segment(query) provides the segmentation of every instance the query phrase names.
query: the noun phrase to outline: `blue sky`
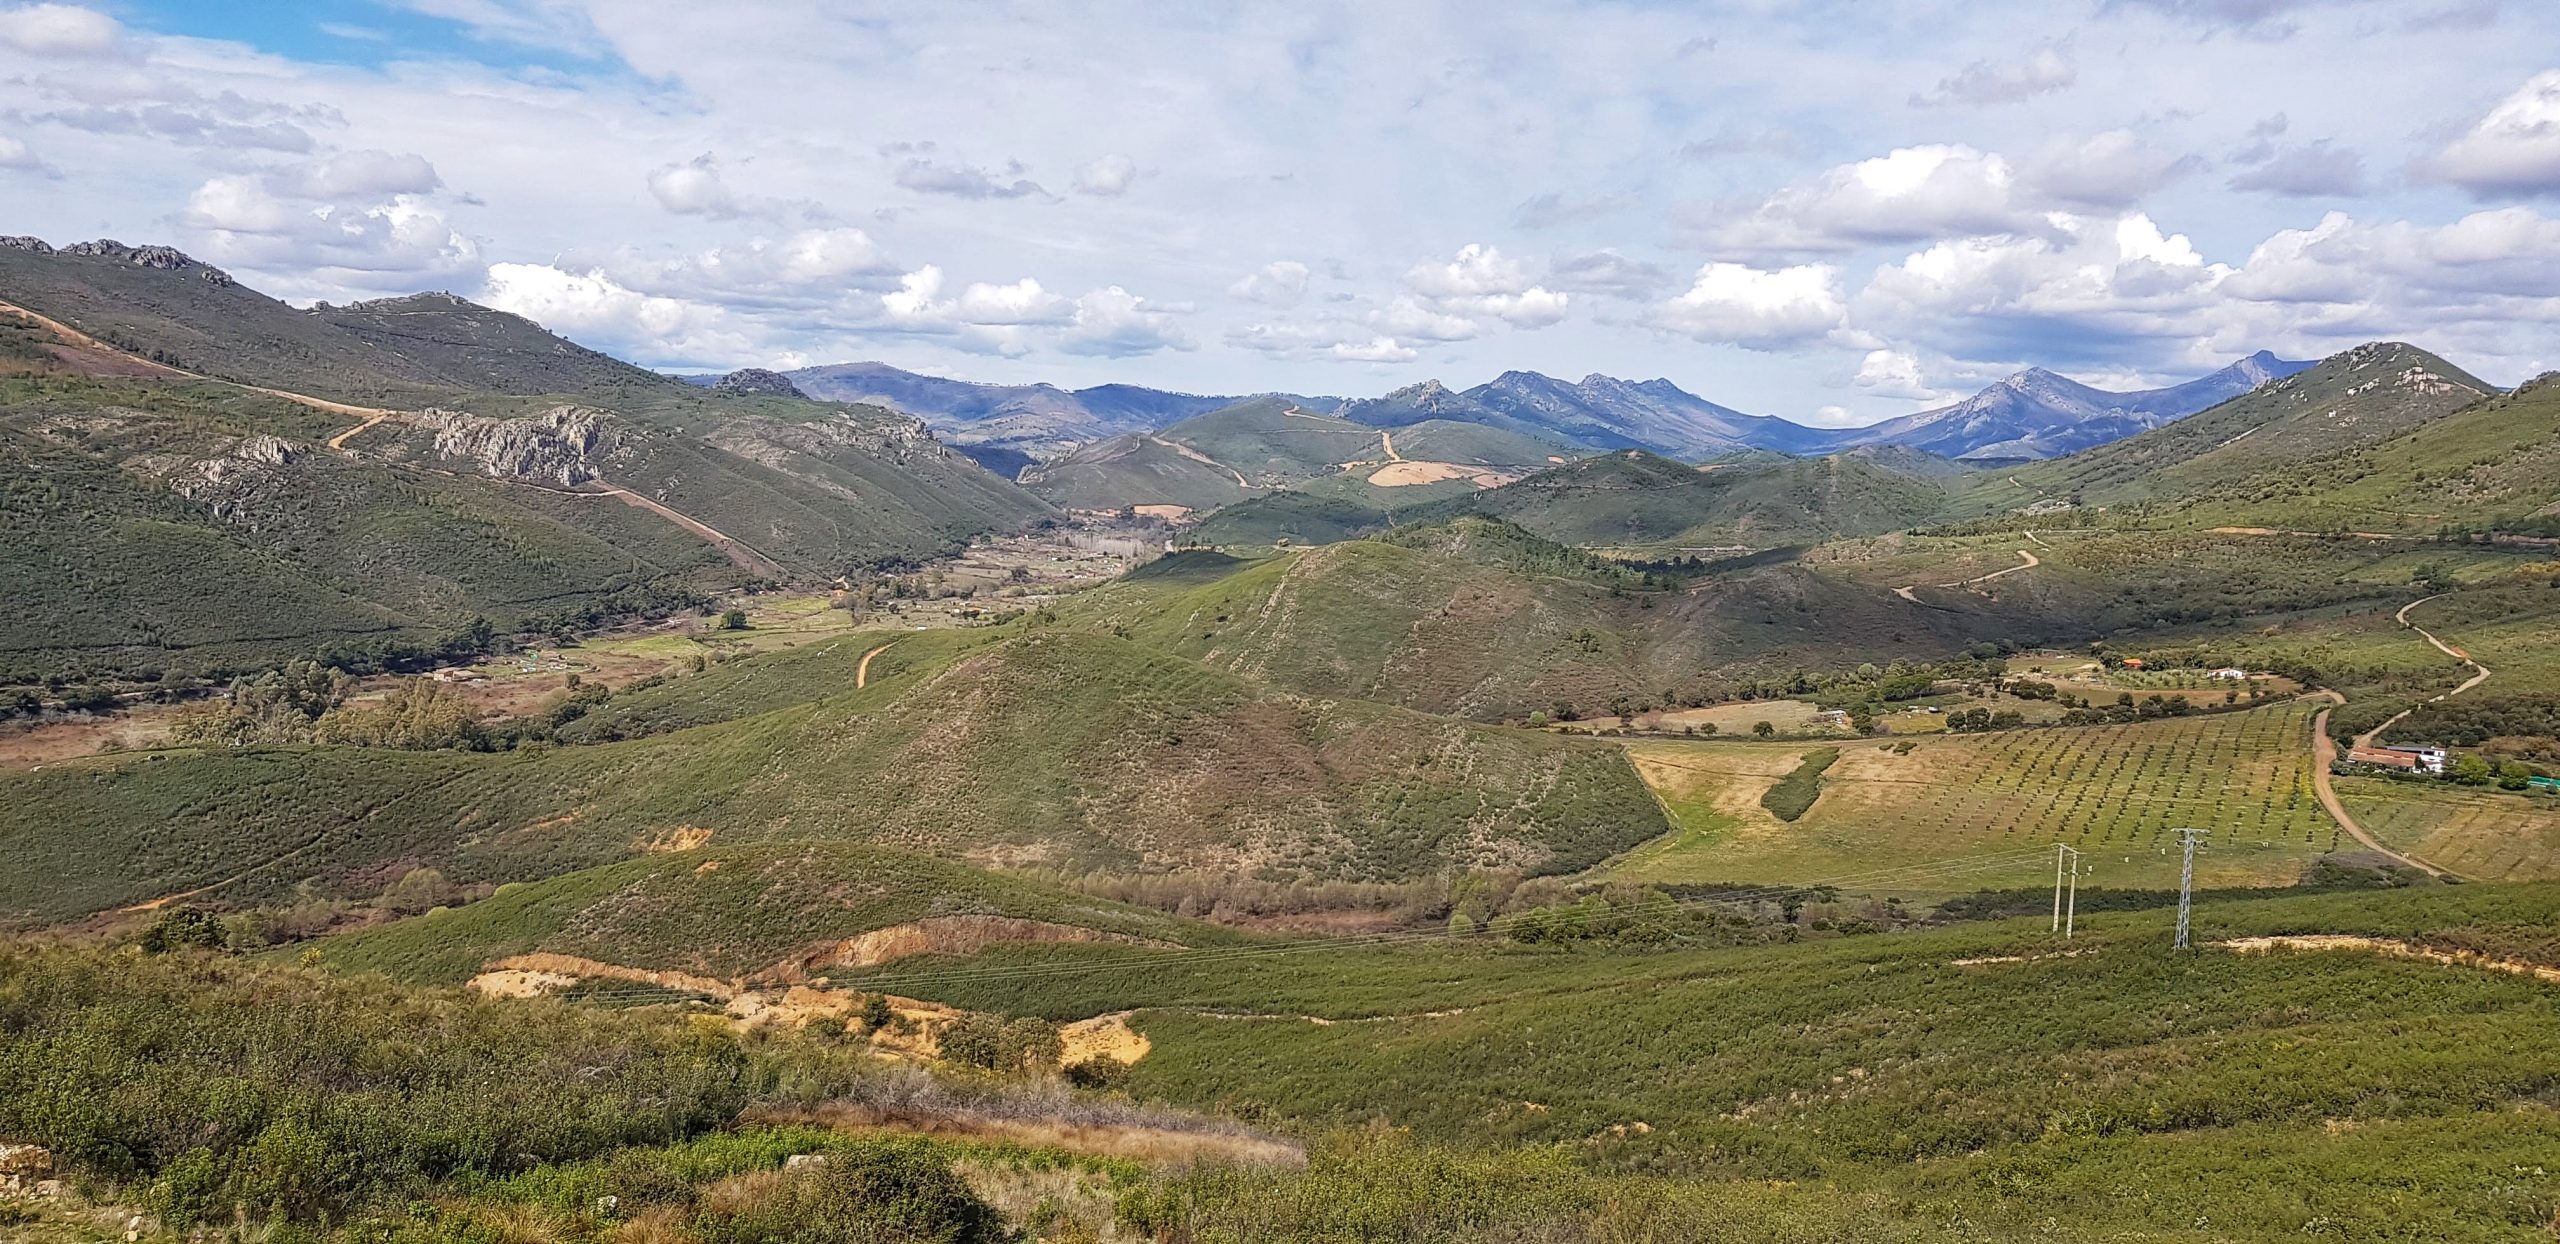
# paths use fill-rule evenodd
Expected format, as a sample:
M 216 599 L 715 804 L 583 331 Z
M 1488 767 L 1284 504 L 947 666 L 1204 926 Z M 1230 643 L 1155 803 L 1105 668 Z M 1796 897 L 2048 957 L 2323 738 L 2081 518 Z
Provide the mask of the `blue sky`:
M 1656 4 L 1308 0 L 1295 5 L 682 3 L 677 0 L 354 0 L 332 3 L 0 3 L 0 187 L 14 233 L 168 241 L 295 302 L 450 288 L 649 365 L 702 369 L 874 359 L 964 378 L 1365 394 L 1432 377 L 1463 387 L 1509 368 L 1667 378 L 1733 407 L 1816 422 L 1868 422 L 1940 402 L 2029 364 L 2118 388 L 2193 375 L 2262 347 L 2303 358 L 2379 337 L 2411 339 L 2504 384 L 2560 364 L 2560 17 L 2550 3 L 2233 0 Z

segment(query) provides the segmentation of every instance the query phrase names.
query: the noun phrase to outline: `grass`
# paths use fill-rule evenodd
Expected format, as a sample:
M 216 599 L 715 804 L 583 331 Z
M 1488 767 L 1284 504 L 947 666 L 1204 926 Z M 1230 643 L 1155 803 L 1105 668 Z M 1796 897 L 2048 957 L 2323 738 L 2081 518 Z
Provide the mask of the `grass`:
M 2103 885 L 2145 887 L 2175 883 L 2178 860 L 2167 852 L 2170 828 L 2189 824 L 2215 831 L 2212 847 L 2197 861 L 2199 885 L 2288 884 L 2312 859 L 2336 846 L 2337 833 L 2311 790 L 2309 723 L 2314 705 L 2296 702 L 2241 712 L 2100 727 L 2059 727 L 1928 738 L 1906 754 L 1885 743 L 1845 745 L 1822 775 L 1821 798 L 1792 824 L 1779 819 L 1759 801 L 1801 766 L 1802 745 L 1666 741 L 1629 744 L 1630 754 L 1676 818 L 1683 809 L 1713 809 L 1704 833 L 1683 824 L 1671 846 L 1641 848 L 1612 868 L 1612 876 L 1655 882 L 1789 882 L 2062 842 L 2087 850 Z M 2029 864 L 1960 885 L 2032 884 L 2048 874 Z
M 461 984 L 493 960 L 533 952 L 567 955 L 621 966 L 733 979 L 775 970 L 797 957 L 874 930 L 930 917 L 982 915 L 1029 919 L 1161 941 L 1213 945 L 1236 940 L 1227 931 L 909 852 L 837 843 L 777 843 L 732 847 L 716 844 L 702 849 L 646 856 L 504 890 L 457 910 L 329 940 L 323 954 L 330 967 L 433 983 Z
M 2210 946 L 2227 936 L 2342 931 L 2548 954 L 2560 887 L 2505 885 L 2209 902 L 2198 907 L 2199 951 L 2171 952 L 2168 910 L 2088 915 L 2068 957 L 2035 920 L 1747 949 L 1631 954 L 1593 950 L 1506 954 L 1465 947 L 1323 952 L 1188 968 L 1127 951 L 1037 947 L 999 957 L 1052 974 L 936 984 L 922 967 L 881 978 L 940 1000 L 1076 1015 L 1132 1006 L 1155 1051 L 1134 1069 L 1133 1092 L 1307 1129 L 1387 1124 L 1468 1152 L 1571 1153 L 1557 1187 L 1597 1170 L 1666 1177 L 1657 1195 L 1767 1181 L 1877 1199 L 1877 1221 L 1972 1221 L 1986 1239 L 2006 1228 L 2099 1238 L 2275 1238 L 2310 1231 L 2371 1239 L 2532 1240 L 2560 1208 L 2560 1176 L 2536 1155 L 2560 1137 L 2543 1050 L 2560 994 L 2528 978 L 2343 952 L 2240 956 Z
M 460 882 L 522 881 L 607 863 L 682 828 L 711 829 L 722 842 L 821 838 L 1056 866 L 1261 872 L 1271 877 L 1405 879 L 1461 866 L 1571 872 L 1665 832 L 1662 814 L 1614 746 L 1469 724 L 1356 701 L 1301 698 L 1121 640 L 1050 628 L 955 652 L 983 632 L 905 635 L 878 658 L 869 687 L 736 720 L 718 720 L 724 694 L 799 697 L 806 689 L 761 681 L 747 661 L 623 700 L 622 725 L 649 738 L 490 755 L 308 747 L 104 757 L 0 778 L 0 839 L 18 866 L 0 878 L 0 920 L 54 920 L 213 887 L 200 901 L 237 904 L 290 895 L 305 881 L 332 895 L 373 895 L 411 866 L 435 865 Z M 858 654 L 812 647 L 757 660 L 829 664 L 842 680 Z
M 2338 778 L 2335 782 L 2342 802 L 2357 822 L 2388 845 L 2477 881 L 2515 881 L 2560 879 L 2560 800 L 2545 795 L 2462 788 L 2435 782 L 2418 783 L 2376 778 Z

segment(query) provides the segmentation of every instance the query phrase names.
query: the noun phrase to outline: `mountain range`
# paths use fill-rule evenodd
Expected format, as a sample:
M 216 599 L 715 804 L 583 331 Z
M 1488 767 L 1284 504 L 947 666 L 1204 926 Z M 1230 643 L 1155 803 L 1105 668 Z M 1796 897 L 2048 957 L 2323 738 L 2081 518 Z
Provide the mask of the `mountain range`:
M 1778 417 L 1749 414 L 1690 393 L 1667 379 L 1627 380 L 1594 373 L 1576 382 L 1518 369 L 1463 391 L 1431 379 L 1372 398 L 1349 399 L 1280 394 L 1209 396 L 1116 383 L 1068 391 L 1048 384 L 993 385 L 919 375 L 880 363 L 833 364 L 789 372 L 790 381 L 812 398 L 889 406 L 921 418 L 947 441 L 998 473 L 1013 477 L 1034 464 L 1054 464 L 1079 448 L 1113 438 L 1155 432 L 1204 413 L 1264 396 L 1369 427 L 1395 429 L 1433 421 L 1477 424 L 1537 441 L 1593 452 L 1638 448 L 1691 462 L 1750 448 L 1805 456 L 1877 444 L 1910 447 L 1955 460 L 1992 461 L 2040 460 L 2068 455 L 2169 423 L 2312 366 L 2260 351 L 2203 377 L 2157 389 L 2110 392 L 2038 367 L 2019 372 L 1961 401 L 1859 428 L 1815 428 Z

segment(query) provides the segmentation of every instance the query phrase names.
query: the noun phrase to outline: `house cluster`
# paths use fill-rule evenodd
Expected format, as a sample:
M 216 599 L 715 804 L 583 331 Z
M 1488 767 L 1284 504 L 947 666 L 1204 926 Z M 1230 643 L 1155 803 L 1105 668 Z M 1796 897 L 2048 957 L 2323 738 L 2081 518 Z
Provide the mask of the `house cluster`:
M 2441 775 L 2447 771 L 2448 754 L 2442 747 L 2354 747 L 2348 752 L 2347 759 L 2352 762 L 2382 768 Z

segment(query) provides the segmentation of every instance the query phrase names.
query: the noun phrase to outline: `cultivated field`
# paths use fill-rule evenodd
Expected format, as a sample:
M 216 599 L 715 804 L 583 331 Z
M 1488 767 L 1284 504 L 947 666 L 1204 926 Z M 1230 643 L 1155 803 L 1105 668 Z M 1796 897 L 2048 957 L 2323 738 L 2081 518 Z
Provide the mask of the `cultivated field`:
M 1630 754 L 1678 827 L 1613 864 L 1612 876 L 1656 882 L 1805 882 L 2063 841 L 2089 853 L 2089 884 L 2116 887 L 2174 887 L 2179 866 L 2170 829 L 2188 825 L 2215 831 L 2196 868 L 2199 886 L 2281 885 L 2293 880 L 2312 857 L 2334 847 L 2337 830 L 2316 803 L 2309 769 L 2312 704 L 2289 702 L 2251 711 L 2099 727 L 2059 727 L 1913 740 L 1864 742 L 1843 747 L 1810 811 L 1793 823 L 1781 822 L 1760 806 L 1760 796 L 1800 762 L 1807 744 L 1662 741 L 1631 744 Z M 1909 887 L 1922 895 L 2050 880 L 2051 867 L 2026 864 L 1952 882 L 1924 881 Z
M 2518 881 L 2560 878 L 2560 798 L 2464 788 L 2435 783 L 2420 784 L 2379 778 L 2341 778 L 2335 781 L 2342 803 L 2364 828 L 2394 849 L 2414 855 L 2473 881 Z

